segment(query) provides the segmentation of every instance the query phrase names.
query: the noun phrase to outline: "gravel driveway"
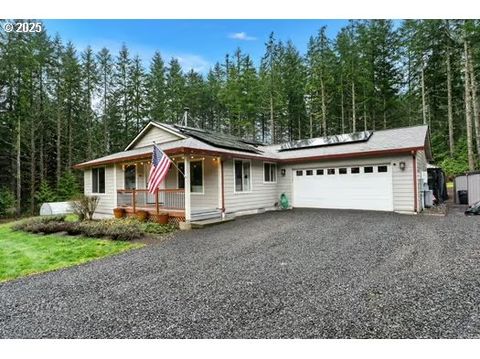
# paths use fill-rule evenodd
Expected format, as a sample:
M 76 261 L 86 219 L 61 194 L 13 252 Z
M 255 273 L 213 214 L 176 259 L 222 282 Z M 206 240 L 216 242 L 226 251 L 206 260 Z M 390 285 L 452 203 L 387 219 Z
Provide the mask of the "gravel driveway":
M 289 337 L 313 338 L 386 337 L 398 338 L 449 337 L 480 337 L 480 216 L 469 217 L 453 212 L 446 217 L 414 216 L 375 212 L 297 209 L 292 211 L 261 214 L 206 229 L 180 233 L 166 242 L 76 267 L 0 284 L 0 337 L 9 338 L 53 337 L 178 338 L 266 338 Z

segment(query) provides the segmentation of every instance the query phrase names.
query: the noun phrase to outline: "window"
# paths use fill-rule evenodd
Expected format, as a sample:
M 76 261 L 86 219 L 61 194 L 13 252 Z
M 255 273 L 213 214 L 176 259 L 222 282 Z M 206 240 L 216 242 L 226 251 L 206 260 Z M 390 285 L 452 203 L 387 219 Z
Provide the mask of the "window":
M 306 170 L 306 176 L 312 176 L 313 174 L 313 170 Z
M 234 163 L 235 187 L 235 192 L 247 192 L 251 190 L 251 184 L 250 165 L 250 161 L 246 160 L 235 160 Z
M 324 175 L 324 170 L 322 169 L 317 169 L 316 172 L 317 175 Z
M 373 167 L 369 166 L 368 167 L 364 167 L 364 173 L 373 173 Z
M 93 168 L 92 171 L 92 193 L 105 193 L 105 169 L 106 168 L 103 167 L 99 168 Z
M 351 170 L 351 174 L 359 174 L 360 172 L 360 168 L 358 167 L 352 167 Z
M 203 160 L 195 160 L 190 162 L 190 183 L 191 193 L 204 193 L 203 182 Z M 185 166 L 184 162 L 180 162 L 176 164 L 179 170 L 177 175 L 178 181 L 178 188 L 185 188 L 185 181 L 184 177 L 182 173 L 185 173 Z
M 339 168 L 339 174 L 347 174 L 347 168 Z
M 335 169 L 328 169 L 327 172 L 328 175 L 334 175 L 335 173 Z
M 124 188 L 127 189 L 135 189 L 136 187 L 136 166 L 134 165 L 128 165 L 125 167 L 124 174 Z
M 276 164 L 274 163 L 264 163 L 264 182 L 276 182 L 277 168 Z
M 297 170 L 296 172 L 296 176 L 303 176 L 303 171 L 301 170 Z
M 384 173 L 388 171 L 388 167 L 386 166 L 378 166 L 378 172 L 380 173 Z

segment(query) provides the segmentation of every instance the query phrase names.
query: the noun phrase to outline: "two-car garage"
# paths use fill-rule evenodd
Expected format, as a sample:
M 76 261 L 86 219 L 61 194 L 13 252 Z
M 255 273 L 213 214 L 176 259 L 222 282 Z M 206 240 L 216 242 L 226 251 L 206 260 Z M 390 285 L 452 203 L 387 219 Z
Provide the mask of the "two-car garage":
M 377 164 L 373 165 L 331 167 L 317 167 L 298 169 L 293 169 L 293 207 L 320 208 L 353 209 L 393 211 L 393 197 L 392 172 L 390 164 Z

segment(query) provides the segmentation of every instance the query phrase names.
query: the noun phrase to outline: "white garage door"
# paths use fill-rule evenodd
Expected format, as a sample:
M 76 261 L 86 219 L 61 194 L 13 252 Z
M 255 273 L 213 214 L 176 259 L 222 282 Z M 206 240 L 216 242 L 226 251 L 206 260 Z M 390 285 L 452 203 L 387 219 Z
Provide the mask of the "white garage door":
M 313 168 L 293 170 L 293 207 L 320 208 L 355 209 L 393 211 L 392 175 L 390 165 L 368 165 L 366 166 L 354 166 L 319 168 Z

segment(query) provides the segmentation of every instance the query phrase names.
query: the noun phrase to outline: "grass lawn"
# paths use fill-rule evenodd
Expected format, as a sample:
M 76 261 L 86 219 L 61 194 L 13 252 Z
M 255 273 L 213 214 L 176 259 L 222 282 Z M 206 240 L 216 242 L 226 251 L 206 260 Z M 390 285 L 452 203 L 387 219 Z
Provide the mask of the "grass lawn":
M 87 262 L 99 258 L 122 252 L 126 250 L 143 246 L 142 244 L 98 239 L 89 239 L 57 235 L 42 235 L 32 234 L 20 231 L 12 231 L 10 222 L 9 224 L 0 225 L 0 282 L 35 273 L 39 273 L 53 270 Z

